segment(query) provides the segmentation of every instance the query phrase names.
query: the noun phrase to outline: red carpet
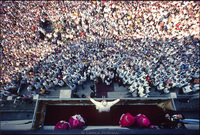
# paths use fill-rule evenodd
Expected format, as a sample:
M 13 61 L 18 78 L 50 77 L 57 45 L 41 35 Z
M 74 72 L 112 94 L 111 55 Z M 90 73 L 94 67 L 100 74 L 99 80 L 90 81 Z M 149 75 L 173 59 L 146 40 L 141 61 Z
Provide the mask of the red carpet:
M 100 81 L 100 83 L 96 85 L 96 90 L 97 98 L 102 98 L 102 96 L 105 96 L 107 99 L 107 92 L 111 92 L 114 91 L 114 87 L 113 83 L 109 86 L 108 87 L 105 83 L 101 83 Z

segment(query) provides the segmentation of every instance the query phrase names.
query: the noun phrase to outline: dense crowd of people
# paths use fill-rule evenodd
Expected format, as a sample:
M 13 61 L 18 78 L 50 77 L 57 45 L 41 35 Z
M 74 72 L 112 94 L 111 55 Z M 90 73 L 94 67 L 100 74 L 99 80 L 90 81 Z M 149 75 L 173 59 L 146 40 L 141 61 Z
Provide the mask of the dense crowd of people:
M 88 1 L 13 1 L 1 1 L 1 29 L 2 33 L 1 40 L 1 96 L 6 96 L 18 93 L 24 85 L 28 85 L 27 90 L 35 94 L 39 93 L 42 94 L 49 93 L 47 89 L 68 86 L 74 91 L 78 85 L 83 85 L 88 79 L 99 82 L 100 81 L 109 85 L 115 81 L 124 86 L 129 85 L 129 89 L 134 97 L 147 97 L 152 87 L 156 87 L 156 89 L 165 93 L 169 93 L 171 89 L 177 87 L 183 90 L 184 94 L 199 90 L 199 82 L 194 83 L 194 80 L 198 78 L 200 73 L 199 66 L 199 2 L 189 1 Z

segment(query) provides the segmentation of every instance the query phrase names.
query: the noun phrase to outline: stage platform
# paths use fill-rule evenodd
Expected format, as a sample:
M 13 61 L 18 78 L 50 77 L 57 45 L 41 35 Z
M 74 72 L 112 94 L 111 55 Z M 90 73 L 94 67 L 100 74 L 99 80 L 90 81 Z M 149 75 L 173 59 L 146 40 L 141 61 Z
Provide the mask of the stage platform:
M 111 109 L 109 113 L 99 113 L 89 99 L 83 98 L 76 99 L 72 98 L 54 98 L 50 99 L 46 98 L 39 98 L 37 99 L 32 121 L 31 120 L 23 121 L 9 122 L 3 121 L 1 127 L 2 129 L 1 134 L 55 134 L 188 134 L 199 134 L 199 125 L 195 125 L 187 124 L 185 129 L 173 130 L 175 129 L 140 129 L 133 125 L 133 126 L 126 128 L 121 128 L 119 125 L 119 121 L 121 114 L 129 112 L 134 116 L 140 113 L 145 114 L 150 120 L 152 125 L 157 125 L 163 121 L 163 116 L 166 110 L 173 109 L 171 110 L 176 110 L 176 103 L 173 98 L 169 97 L 149 98 L 148 99 L 144 98 L 125 98 L 114 106 Z M 78 130 L 54 130 L 54 127 L 57 122 L 61 120 L 68 120 L 70 116 L 75 114 L 81 114 L 86 120 L 86 124 L 82 129 Z M 110 101 L 114 100 L 114 98 L 108 98 L 105 100 Z M 101 101 L 103 98 L 96 98 L 95 100 Z M 194 116 L 190 113 L 194 113 L 196 112 L 187 112 L 190 114 L 187 116 Z M 186 104 L 193 103 L 191 101 Z M 193 99 L 195 103 L 197 101 Z M 13 126 L 14 123 L 17 126 Z M 177 108 L 180 109 L 180 107 Z M 195 117 L 196 119 L 196 113 Z
M 83 98 L 77 99 L 51 99 L 51 100 L 43 98 L 44 99 L 38 99 L 37 101 L 32 124 L 33 124 L 32 128 L 35 129 L 41 129 L 45 126 L 52 126 L 54 125 L 61 120 L 65 120 L 68 121 L 70 117 L 76 114 L 79 114 L 86 119 L 86 126 L 107 126 L 111 125 L 114 126 L 118 126 L 119 124 L 119 120 L 122 114 L 128 112 L 135 116 L 140 113 L 145 114 L 150 120 L 152 125 L 157 125 L 162 122 L 163 123 L 165 110 L 168 109 L 176 110 L 175 104 L 174 103 L 173 98 L 167 97 L 169 98 L 147 98 L 149 99 L 143 98 L 129 98 L 123 99 L 111 108 L 110 112 L 105 112 L 99 113 L 93 103 L 88 99 Z M 116 99 L 111 98 L 107 98 L 106 101 L 112 101 Z M 100 101 L 103 99 L 101 98 L 95 98 L 95 100 Z

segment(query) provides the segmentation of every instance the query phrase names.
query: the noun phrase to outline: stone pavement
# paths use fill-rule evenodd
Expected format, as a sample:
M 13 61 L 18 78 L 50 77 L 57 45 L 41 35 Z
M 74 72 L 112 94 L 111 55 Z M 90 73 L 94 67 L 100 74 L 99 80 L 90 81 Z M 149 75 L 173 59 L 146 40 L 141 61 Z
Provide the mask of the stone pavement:
M 35 105 L 36 101 L 34 100 L 30 101 L 32 102 L 20 101 L 15 102 L 17 103 L 13 103 L 14 101 L 12 100 L 10 101 L 2 101 L 1 103 L 2 107 L 1 108 L 1 112 L 30 112 L 34 111 L 35 107 Z
M 0 124 L 1 127 L 0 128 L 4 130 L 10 130 L 8 131 L 13 130 L 17 130 L 15 129 L 20 130 L 26 130 L 31 129 L 32 124 L 31 121 L 31 120 L 26 119 L 28 120 L 24 120 L 12 121 L 1 121 L 1 126 Z

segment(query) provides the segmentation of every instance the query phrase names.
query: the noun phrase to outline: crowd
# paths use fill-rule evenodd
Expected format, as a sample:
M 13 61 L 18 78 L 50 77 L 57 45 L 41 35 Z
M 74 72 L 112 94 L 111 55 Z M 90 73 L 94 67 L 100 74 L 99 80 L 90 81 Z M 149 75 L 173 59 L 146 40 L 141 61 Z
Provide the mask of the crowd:
M 199 90 L 199 82 L 194 84 L 194 79 L 199 77 L 199 36 L 199 2 L 189 1 L 88 1 L 12 1 L 1 1 L 1 28 L 2 34 L 1 39 L 1 96 L 6 96 L 19 93 L 24 85 L 28 85 L 27 90 L 32 91 L 32 94 L 43 93 L 41 94 L 49 93 L 47 89 L 68 86 L 74 91 L 78 85 L 83 85 L 87 79 L 97 81 L 101 81 L 109 85 L 115 81 L 124 86 L 129 85 L 129 89 L 134 97 L 147 97 L 152 87 L 156 87 L 157 90 L 169 93 L 171 89 L 177 87 L 181 89 L 186 93 Z M 49 31 L 51 25 L 54 30 Z

